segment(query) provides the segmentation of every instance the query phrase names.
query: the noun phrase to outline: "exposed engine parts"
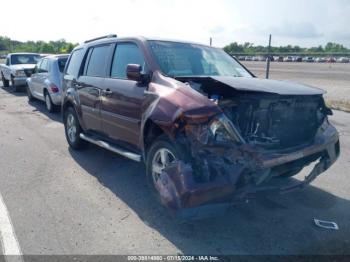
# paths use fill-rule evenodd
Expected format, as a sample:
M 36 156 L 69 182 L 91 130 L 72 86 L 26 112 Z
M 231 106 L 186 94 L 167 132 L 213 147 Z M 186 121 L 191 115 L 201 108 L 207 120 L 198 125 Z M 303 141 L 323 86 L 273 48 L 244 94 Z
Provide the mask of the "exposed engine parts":
M 284 95 L 265 92 L 239 91 L 218 81 L 208 78 L 197 78 L 186 77 L 178 79 L 208 98 L 221 109 L 221 113 L 213 114 L 206 112 L 197 112 L 190 114 L 180 114 L 177 124 L 177 134 L 174 138 L 178 144 L 184 147 L 189 154 L 184 160 L 174 163 L 165 169 L 156 185 L 163 203 L 175 212 L 186 210 L 192 215 L 196 212 L 197 208 L 213 211 L 212 204 L 248 199 L 259 192 L 275 191 L 282 193 L 300 188 L 309 183 L 333 164 L 339 155 L 339 144 L 337 131 L 328 123 L 327 116 L 332 112 L 325 106 L 322 95 Z M 275 178 L 290 177 L 300 172 L 303 168 L 312 163 L 316 163 L 314 168 L 304 181 L 291 185 L 274 185 Z
M 329 112 L 325 105 L 321 95 L 307 95 L 303 96 L 299 95 L 286 95 L 270 94 L 254 92 L 238 92 L 226 87 L 221 83 L 216 83 L 212 81 L 203 81 L 203 79 L 195 79 L 187 82 L 192 88 L 206 96 L 218 105 L 239 131 L 242 136 L 248 143 L 271 149 L 283 149 L 300 145 L 310 143 Z

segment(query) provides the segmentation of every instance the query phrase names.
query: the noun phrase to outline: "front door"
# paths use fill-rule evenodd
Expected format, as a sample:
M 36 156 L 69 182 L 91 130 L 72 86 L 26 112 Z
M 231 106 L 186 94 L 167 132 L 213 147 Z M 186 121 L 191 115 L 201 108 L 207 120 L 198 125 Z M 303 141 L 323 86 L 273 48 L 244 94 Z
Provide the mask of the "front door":
M 36 66 L 33 73 L 30 78 L 30 84 L 31 92 L 34 97 L 40 98 L 37 93 L 37 87 L 39 83 L 40 68 L 42 61 L 43 60 L 39 60 L 39 61 Z
M 40 98 L 44 99 L 44 93 L 43 91 L 45 87 L 45 80 L 48 76 L 49 68 L 49 60 L 47 59 L 43 59 L 40 65 L 39 70 L 37 74 L 37 76 L 35 88 L 35 92 Z
M 126 68 L 128 64 L 138 64 L 143 66 L 143 72 L 147 71 L 144 57 L 140 49 L 135 43 L 128 42 L 126 43 L 117 43 L 114 52 L 113 59 L 110 71 L 110 77 L 105 80 L 101 101 L 101 111 L 103 130 L 112 139 L 128 143 L 134 145 L 138 145 L 140 134 L 143 103 L 146 97 L 145 93 L 146 85 L 138 83 L 135 81 L 128 80 L 126 74 Z

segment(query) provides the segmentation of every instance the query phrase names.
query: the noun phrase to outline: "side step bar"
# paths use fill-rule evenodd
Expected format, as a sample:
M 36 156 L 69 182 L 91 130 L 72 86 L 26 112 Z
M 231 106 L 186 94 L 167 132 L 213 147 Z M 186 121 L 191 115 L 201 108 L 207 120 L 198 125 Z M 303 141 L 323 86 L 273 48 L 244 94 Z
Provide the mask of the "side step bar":
M 118 154 L 135 161 L 137 162 L 141 162 L 141 155 L 133 153 L 129 151 L 127 151 L 119 147 L 117 147 L 106 142 L 101 140 L 99 140 L 93 137 L 85 135 L 86 134 L 81 133 L 80 136 L 80 138 L 94 144 L 113 152 Z

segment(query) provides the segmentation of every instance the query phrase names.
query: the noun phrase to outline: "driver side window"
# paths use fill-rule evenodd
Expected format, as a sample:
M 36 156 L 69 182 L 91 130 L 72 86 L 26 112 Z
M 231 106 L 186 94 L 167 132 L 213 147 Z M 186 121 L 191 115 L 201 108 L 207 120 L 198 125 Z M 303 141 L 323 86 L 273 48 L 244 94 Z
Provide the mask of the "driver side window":
M 136 44 L 132 43 L 118 43 L 115 49 L 114 55 L 113 58 L 111 72 L 111 76 L 112 78 L 116 78 L 127 79 L 126 70 L 128 64 L 137 64 L 141 65 L 142 69 L 143 72 L 147 72 L 147 68 L 144 57 L 142 53 Z

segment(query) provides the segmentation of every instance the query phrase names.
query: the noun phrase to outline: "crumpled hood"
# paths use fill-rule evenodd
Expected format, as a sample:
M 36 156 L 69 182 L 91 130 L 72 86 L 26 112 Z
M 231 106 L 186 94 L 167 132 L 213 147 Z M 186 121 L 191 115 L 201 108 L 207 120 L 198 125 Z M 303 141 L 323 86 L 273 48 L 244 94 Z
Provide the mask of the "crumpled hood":
M 281 95 L 321 95 L 325 93 L 325 91 L 321 89 L 301 84 L 293 82 L 285 81 L 274 80 L 254 78 L 239 77 L 223 76 L 212 76 L 211 78 L 222 83 L 231 87 L 237 90 L 244 91 L 260 92 L 273 93 Z
M 11 69 L 16 70 L 32 69 L 34 69 L 36 65 L 34 64 L 20 64 L 16 65 L 11 65 Z

